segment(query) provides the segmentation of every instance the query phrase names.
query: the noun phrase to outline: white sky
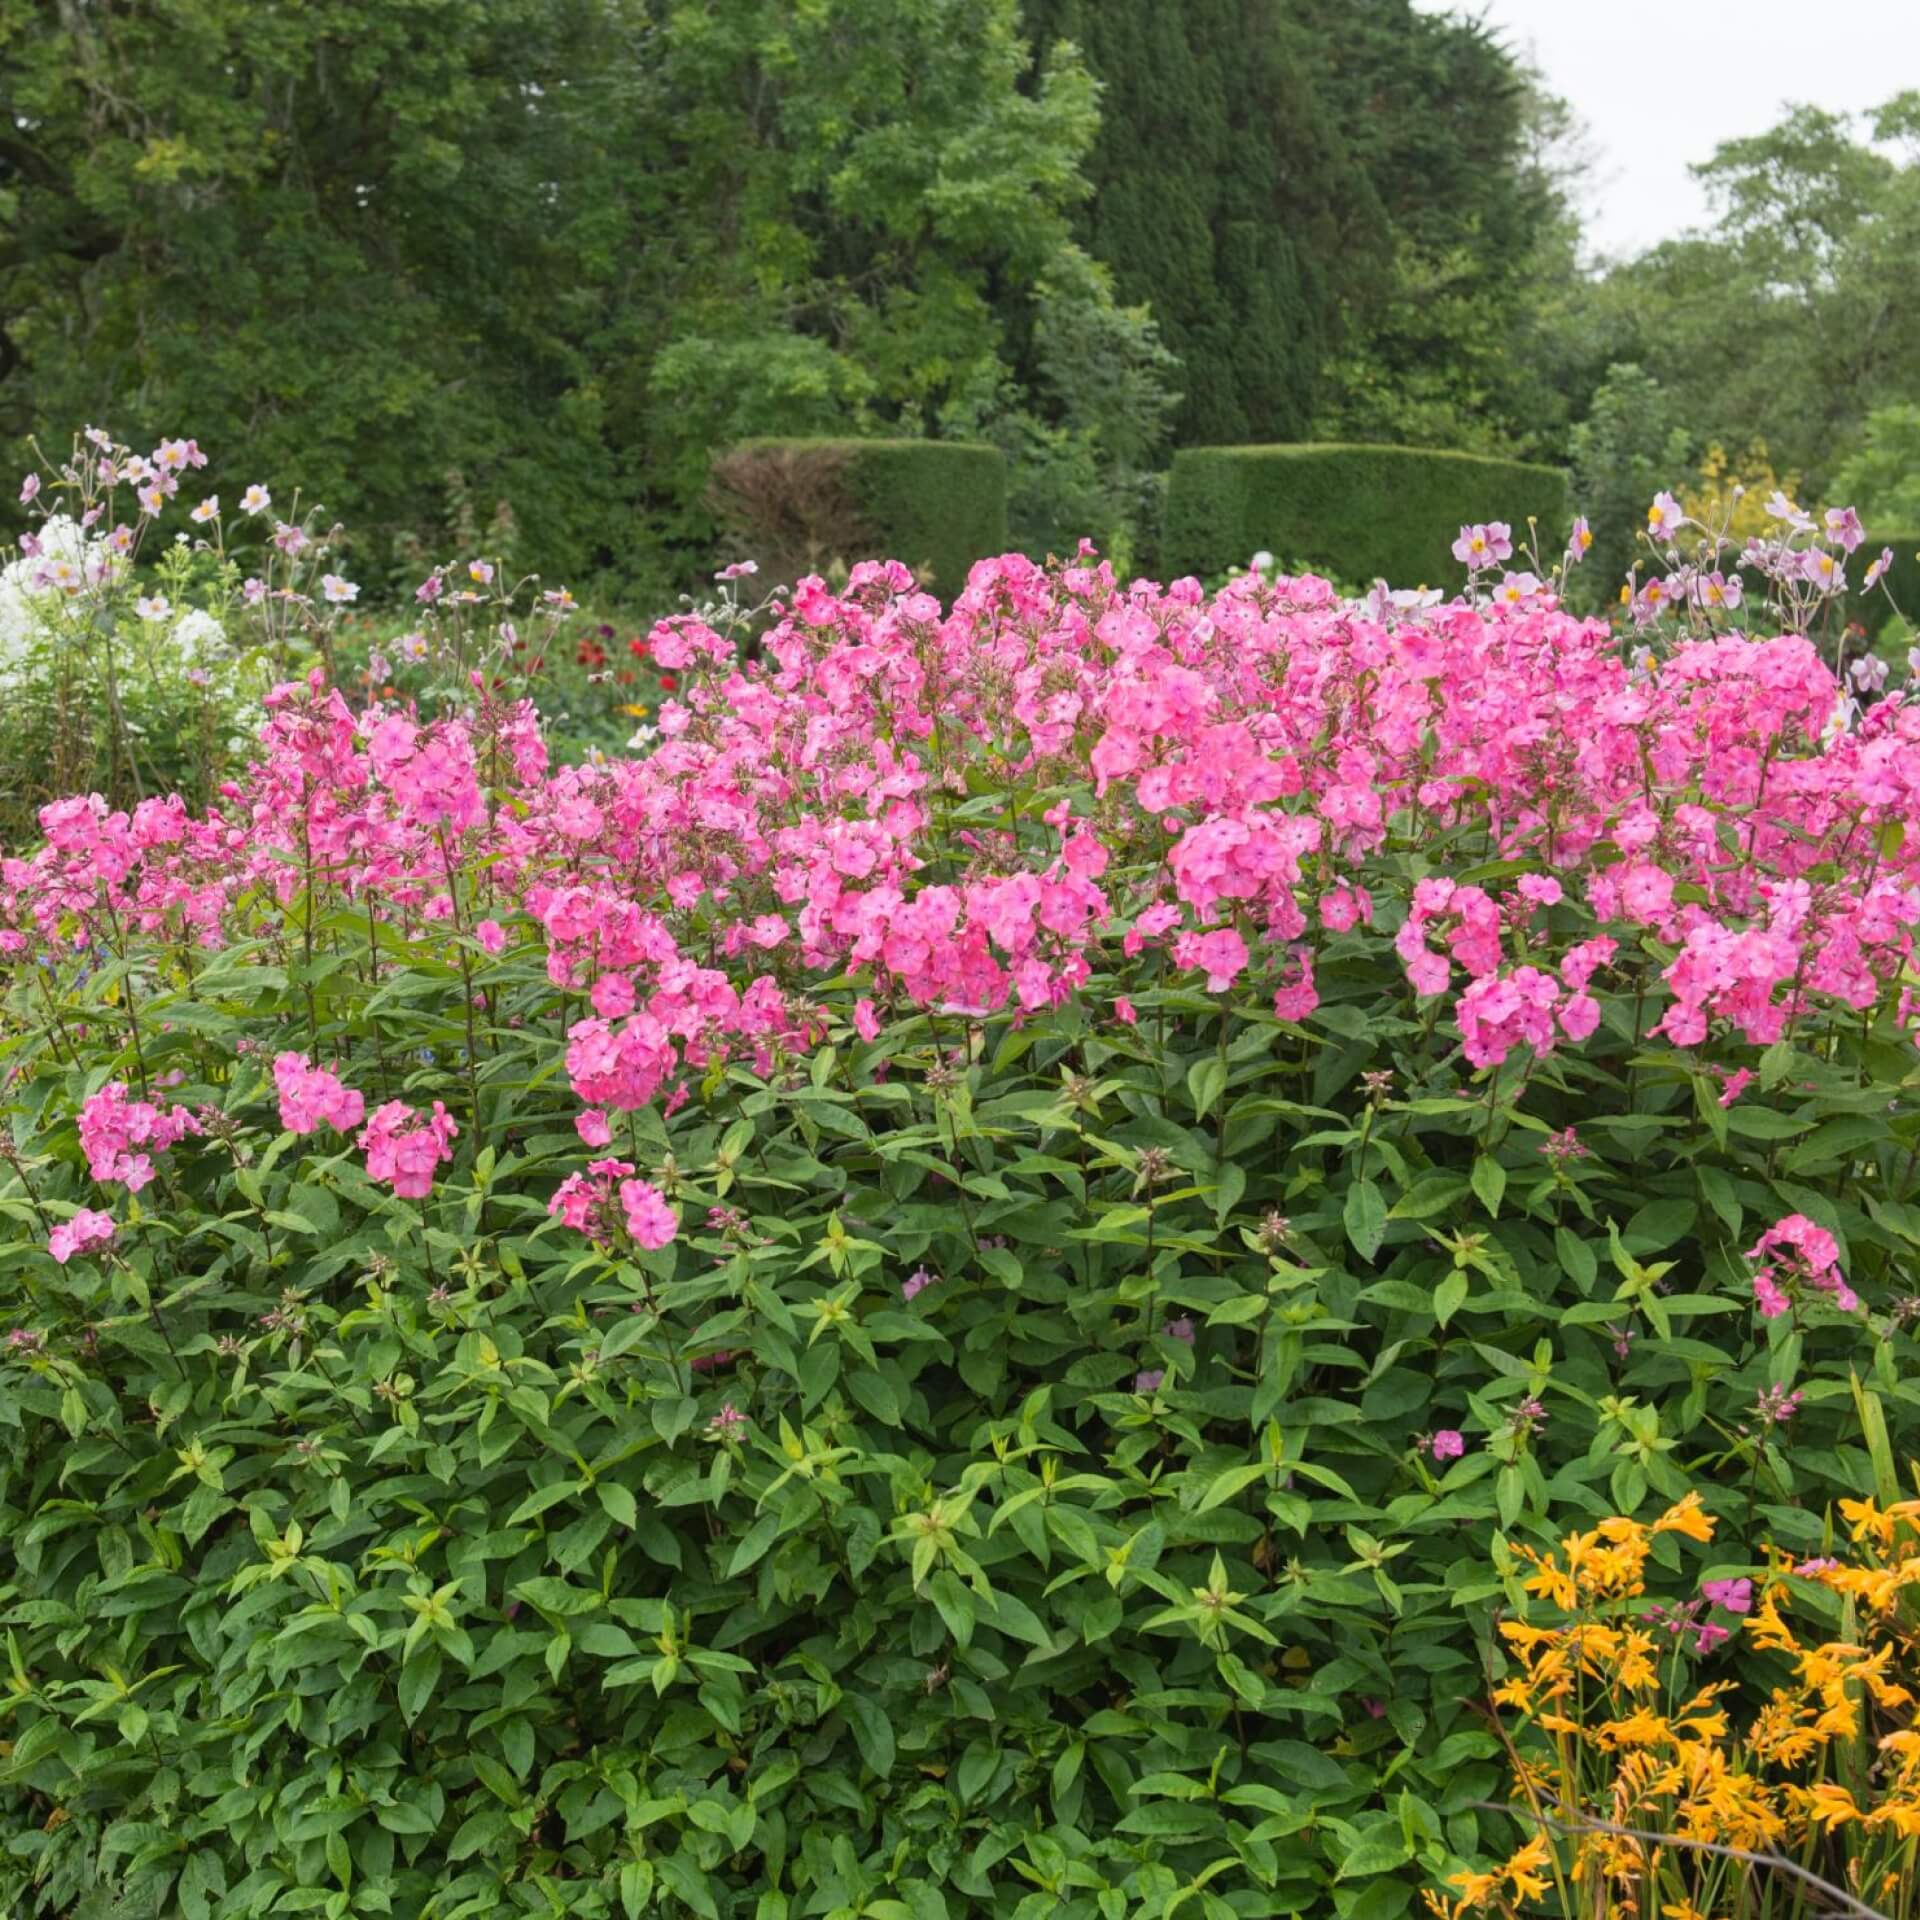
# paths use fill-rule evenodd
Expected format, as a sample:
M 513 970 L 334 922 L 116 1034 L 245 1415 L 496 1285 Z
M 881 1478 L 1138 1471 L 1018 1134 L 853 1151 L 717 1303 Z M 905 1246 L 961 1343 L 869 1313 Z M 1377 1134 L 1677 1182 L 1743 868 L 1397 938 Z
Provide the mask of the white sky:
M 1590 247 L 1614 255 L 1633 253 L 1708 217 L 1708 204 L 1687 166 L 1709 158 L 1720 141 L 1761 132 L 1778 121 L 1782 102 L 1809 103 L 1840 112 L 1872 107 L 1905 89 L 1920 87 L 1920 0 L 1414 0 L 1419 9 L 1485 18 L 1518 51 L 1530 54 L 1552 90 L 1567 99 L 1584 122 L 1597 162 L 1596 177 L 1581 198 Z

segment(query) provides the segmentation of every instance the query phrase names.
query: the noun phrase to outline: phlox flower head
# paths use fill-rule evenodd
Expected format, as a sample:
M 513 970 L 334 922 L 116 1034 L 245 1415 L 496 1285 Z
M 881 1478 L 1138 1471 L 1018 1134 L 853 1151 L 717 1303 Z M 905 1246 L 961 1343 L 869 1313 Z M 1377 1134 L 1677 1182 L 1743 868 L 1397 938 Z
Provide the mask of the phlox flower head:
M 1754 1293 L 1763 1317 L 1775 1318 L 1786 1312 L 1796 1293 L 1815 1292 L 1829 1294 L 1841 1311 L 1854 1312 L 1863 1304 L 1845 1280 L 1840 1268 L 1838 1243 L 1833 1235 L 1803 1215 L 1794 1213 L 1773 1224 L 1746 1255 L 1759 1264 L 1753 1280 Z
M 431 1115 L 423 1115 L 403 1101 L 392 1100 L 375 1109 L 358 1141 L 366 1153 L 368 1177 L 378 1183 L 390 1185 L 399 1197 L 422 1199 L 430 1193 L 436 1166 L 452 1158 L 451 1142 L 460 1131 L 441 1101 L 435 1101 Z
M 54 1259 L 63 1266 L 76 1254 L 112 1241 L 115 1233 L 115 1223 L 108 1214 L 93 1209 L 79 1209 L 72 1218 L 57 1225 L 50 1231 L 48 1247 Z
M 361 1126 L 365 1111 L 362 1093 L 343 1084 L 333 1072 L 313 1066 L 304 1054 L 288 1050 L 276 1056 L 273 1069 L 280 1105 L 281 1124 L 287 1131 L 300 1135 L 310 1134 L 323 1124 L 343 1133 Z
M 628 1178 L 621 1183 L 620 1198 L 627 1229 L 637 1245 L 648 1250 L 658 1250 L 670 1244 L 677 1234 L 677 1216 L 662 1194 L 649 1182 Z
M 604 1159 L 591 1162 L 586 1172 L 569 1174 L 550 1199 L 548 1213 L 601 1246 L 611 1246 L 617 1238 L 621 1218 L 617 1205 L 617 1182 L 634 1172 L 633 1164 L 615 1159 Z
M 1463 1456 L 1465 1449 L 1464 1435 L 1458 1430 L 1450 1429 L 1439 1429 L 1430 1436 L 1429 1447 L 1433 1459 L 1437 1462 L 1456 1460 Z
M 186 1136 L 201 1134 L 200 1122 L 186 1108 L 177 1105 L 165 1110 L 150 1102 L 134 1099 L 123 1082 L 109 1082 L 83 1104 L 78 1121 L 79 1140 L 88 1160 L 90 1174 L 97 1182 L 122 1184 L 137 1194 L 155 1177 L 151 1154 L 169 1149 Z

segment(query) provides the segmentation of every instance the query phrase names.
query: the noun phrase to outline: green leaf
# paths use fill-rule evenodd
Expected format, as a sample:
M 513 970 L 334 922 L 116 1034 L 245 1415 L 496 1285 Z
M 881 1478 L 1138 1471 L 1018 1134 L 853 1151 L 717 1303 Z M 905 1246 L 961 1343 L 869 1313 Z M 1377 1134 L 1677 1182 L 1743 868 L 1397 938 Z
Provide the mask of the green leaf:
M 1225 1060 L 1215 1055 L 1203 1059 L 1189 1068 L 1187 1084 L 1196 1120 L 1204 1121 L 1225 1090 L 1228 1078 L 1228 1067 Z
M 1349 1186 L 1343 1208 L 1343 1221 L 1349 1242 L 1364 1260 L 1371 1262 L 1383 1242 L 1387 1220 L 1387 1207 L 1379 1188 L 1370 1178 L 1359 1177 Z
M 1472 1188 L 1489 1215 L 1497 1218 L 1507 1183 L 1507 1173 L 1503 1166 L 1489 1155 L 1481 1154 L 1474 1161 L 1471 1177 Z
M 861 1694 L 848 1694 L 843 1697 L 841 1704 L 853 1732 L 856 1746 L 869 1769 L 883 1781 L 891 1775 L 895 1759 L 895 1740 L 891 1722 L 887 1714 L 871 1700 Z

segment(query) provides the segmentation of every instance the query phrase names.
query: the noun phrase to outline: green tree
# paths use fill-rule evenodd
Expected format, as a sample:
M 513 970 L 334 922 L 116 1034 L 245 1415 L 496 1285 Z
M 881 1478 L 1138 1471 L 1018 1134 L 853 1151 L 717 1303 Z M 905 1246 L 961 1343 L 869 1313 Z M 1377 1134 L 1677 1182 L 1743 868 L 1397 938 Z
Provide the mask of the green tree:
M 1293 0 L 1321 46 L 1325 86 L 1390 226 L 1392 255 L 1374 298 L 1327 363 L 1314 423 L 1316 438 L 1396 441 L 1493 453 L 1559 455 L 1569 417 L 1562 390 L 1567 337 L 1558 312 L 1574 273 L 1578 226 L 1569 208 L 1564 173 L 1580 132 L 1569 112 L 1484 24 L 1449 15 L 1416 13 L 1402 0 L 1369 0 L 1357 6 Z
M 1636 363 L 1609 366 L 1585 420 L 1570 435 L 1576 510 L 1590 520 L 1594 541 L 1582 567 L 1573 577 L 1573 593 L 1591 610 L 1609 605 L 1637 554 L 1637 538 L 1654 495 L 1688 469 L 1691 449 L 1684 429 L 1671 426 L 1671 403 L 1661 383 Z
M 1063 468 L 1064 483 L 1028 470 L 1022 528 L 1032 540 L 1057 538 L 1062 505 L 1072 508 L 1072 533 L 1103 532 L 1105 476 L 1145 461 L 1164 414 L 1168 364 L 1145 315 L 1116 303 L 1109 279 L 1073 242 L 1071 216 L 1088 191 L 1082 165 L 1099 125 L 1095 87 L 1075 53 L 1062 47 L 1035 67 L 1012 0 L 827 0 L 800 10 L 781 0 L 739 0 L 724 9 L 662 3 L 654 6 L 652 41 L 664 111 L 638 135 L 650 189 L 636 245 L 668 254 L 610 334 L 609 362 L 626 368 L 614 406 L 627 456 L 645 468 L 656 501 L 655 538 L 698 544 L 708 529 L 701 498 L 711 449 L 754 434 L 897 432 L 989 437 Z
M 1167 347 L 1181 363 L 1184 392 L 1175 427 L 1181 443 L 1289 439 L 1303 435 L 1313 412 L 1321 364 L 1340 337 L 1340 313 L 1380 279 L 1391 250 L 1384 215 L 1367 174 L 1355 165 L 1335 107 L 1321 85 L 1323 42 L 1287 0 L 1190 0 L 1175 8 L 1156 0 L 1026 0 L 1024 16 L 1038 45 L 1079 47 L 1101 86 L 1101 129 L 1087 164 L 1093 188 L 1080 228 L 1090 249 L 1112 268 L 1122 300 L 1150 304 Z
M 0 1 L 0 417 L 12 435 L 97 419 L 138 440 L 189 432 L 266 481 L 293 468 L 357 526 L 436 531 L 457 492 L 512 504 L 542 561 L 571 570 L 603 557 L 600 518 L 615 481 L 603 434 L 600 377 L 580 352 L 582 309 L 598 298 L 588 256 L 619 177 L 602 135 L 641 77 L 630 24 L 608 0 L 319 0 L 295 9 L 195 0 L 111 9 Z M 390 556 L 360 554 L 362 571 Z
M 1762 438 L 1780 470 L 1801 473 L 1810 494 L 1827 494 L 1838 467 L 1863 444 L 1869 414 L 1920 396 L 1920 335 L 1908 318 L 1920 303 L 1920 95 L 1909 92 L 1862 119 L 1801 107 L 1763 135 L 1724 144 L 1699 173 L 1715 201 L 1716 221 L 1615 270 L 1595 292 L 1595 308 L 1619 358 L 1659 365 L 1674 417 L 1699 440 L 1738 444 Z

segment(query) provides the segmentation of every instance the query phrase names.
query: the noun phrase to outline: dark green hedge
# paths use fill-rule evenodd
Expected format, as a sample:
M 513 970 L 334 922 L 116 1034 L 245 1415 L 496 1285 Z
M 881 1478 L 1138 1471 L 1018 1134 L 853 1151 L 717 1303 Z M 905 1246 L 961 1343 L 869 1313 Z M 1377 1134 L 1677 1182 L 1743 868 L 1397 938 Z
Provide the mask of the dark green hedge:
M 741 537 L 763 540 L 767 550 L 753 556 L 783 573 L 873 557 L 897 558 L 918 570 L 924 582 L 948 602 L 962 589 L 973 562 L 1009 550 L 1006 462 L 1000 451 L 988 445 L 908 439 L 755 439 L 737 446 L 715 461 L 717 507 Z
M 1559 553 L 1572 517 L 1566 476 L 1556 468 L 1450 452 L 1375 445 L 1328 444 L 1192 448 L 1176 454 L 1172 469 L 1166 521 L 1165 562 L 1170 573 L 1215 577 L 1264 549 L 1286 562 L 1316 564 L 1345 580 L 1365 583 L 1383 577 L 1396 587 L 1452 584 L 1461 574 L 1449 551 L 1463 523 L 1503 520 L 1513 525 L 1516 541 L 1524 540 L 1528 516 L 1537 518 L 1544 551 Z

